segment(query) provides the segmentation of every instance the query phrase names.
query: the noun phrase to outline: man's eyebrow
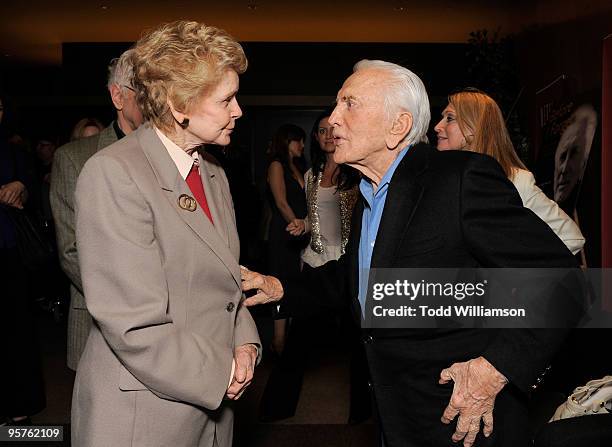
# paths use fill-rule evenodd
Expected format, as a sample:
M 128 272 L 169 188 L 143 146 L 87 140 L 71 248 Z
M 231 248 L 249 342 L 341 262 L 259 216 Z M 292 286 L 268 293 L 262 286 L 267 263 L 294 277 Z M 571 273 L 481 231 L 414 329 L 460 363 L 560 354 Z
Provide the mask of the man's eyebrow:
M 336 103 L 340 101 L 354 100 L 358 99 L 353 95 L 345 95 L 340 98 L 336 100 Z

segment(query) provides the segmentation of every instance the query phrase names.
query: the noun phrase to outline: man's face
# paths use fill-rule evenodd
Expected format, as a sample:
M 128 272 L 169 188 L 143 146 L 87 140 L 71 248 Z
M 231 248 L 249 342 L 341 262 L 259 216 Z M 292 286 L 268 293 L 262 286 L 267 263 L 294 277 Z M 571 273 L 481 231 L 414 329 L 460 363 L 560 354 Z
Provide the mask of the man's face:
M 38 158 L 45 164 L 51 163 L 56 147 L 54 143 L 48 140 L 44 139 L 38 139 L 36 146 L 36 153 Z
M 344 83 L 337 96 L 337 104 L 329 119 L 329 123 L 334 126 L 333 134 L 336 147 L 334 154 L 334 161 L 338 163 L 344 163 L 354 167 L 361 166 L 370 167 L 388 150 L 385 139 L 387 132 L 387 121 L 384 108 L 384 96 L 385 82 L 387 74 L 383 71 L 374 69 L 362 69 L 352 74 Z
M 132 89 L 125 87 L 122 88 L 123 104 L 123 109 L 122 111 L 125 122 L 129 128 L 129 132 L 125 132 L 125 129 L 123 129 L 126 134 L 137 129 L 143 122 L 143 118 L 140 110 L 137 104 L 135 92 Z
M 557 202 L 562 202 L 568 198 L 577 184 L 581 179 L 584 173 L 590 150 L 595 130 L 597 119 L 595 111 L 590 106 L 582 106 L 576 110 L 571 118 L 572 121 L 563 133 L 558 144 L 555 156 L 554 197 Z
M 117 120 L 122 131 L 126 134 L 128 134 L 137 129 L 144 121 L 136 100 L 136 94 L 131 86 L 112 84 L 109 88 L 111 99 L 117 112 Z

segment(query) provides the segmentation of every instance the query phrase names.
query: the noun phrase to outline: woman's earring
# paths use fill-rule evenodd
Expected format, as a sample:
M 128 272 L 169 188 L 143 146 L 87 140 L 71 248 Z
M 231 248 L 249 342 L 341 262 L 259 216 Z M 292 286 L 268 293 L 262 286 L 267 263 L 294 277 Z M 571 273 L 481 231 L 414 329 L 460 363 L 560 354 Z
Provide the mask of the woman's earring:
M 173 115 L 172 115 L 175 121 L 182 129 L 186 129 L 188 127 L 189 123 L 189 118 L 185 117 L 183 119 L 180 123 L 177 118 Z

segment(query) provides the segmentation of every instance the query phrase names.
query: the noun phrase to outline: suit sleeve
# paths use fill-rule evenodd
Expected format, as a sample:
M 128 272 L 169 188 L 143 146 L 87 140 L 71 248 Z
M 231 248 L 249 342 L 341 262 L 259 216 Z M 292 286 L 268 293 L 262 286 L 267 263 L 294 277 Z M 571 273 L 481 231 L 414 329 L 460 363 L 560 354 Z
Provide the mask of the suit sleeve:
M 74 286 L 82 293 L 82 286 L 76 246 L 74 200 L 74 195 L 78 175 L 77 170 L 68 154 L 60 148 L 55 154 L 52 169 L 50 192 L 50 201 L 56 229 L 56 235 L 60 265 Z
M 86 164 L 79 178 L 76 191 L 76 213 L 77 237 L 82 276 L 87 306 L 106 341 L 123 366 L 150 390 L 162 398 L 190 403 L 210 409 L 217 409 L 224 397 L 231 371 L 233 353 L 230 346 L 212 341 L 175 325 L 167 311 L 169 304 L 168 290 L 159 246 L 155 236 L 153 214 L 147 202 L 120 162 L 108 156 L 94 156 Z
M 321 266 L 313 268 L 305 264 L 300 275 L 286 280 L 283 284 L 284 295 L 281 301 L 277 318 L 296 317 L 309 317 L 325 311 L 336 311 L 348 305 L 347 294 L 346 265 L 347 257 L 343 256 L 338 260 L 332 260 Z
M 576 262 L 563 243 L 542 220 L 524 206 L 517 192 L 496 162 L 488 157 L 479 157 L 472 160 L 463 174 L 461 182 L 461 207 L 463 236 L 470 250 L 482 265 L 495 267 L 534 268 L 550 268 L 555 267 L 576 268 Z M 563 341 L 568 331 L 564 329 L 502 329 L 482 355 L 521 390 L 527 391 L 546 367 Z
M 234 348 L 246 344 L 252 344 L 256 345 L 258 353 L 257 363 L 261 362 L 262 352 L 261 343 L 255 323 L 248 309 L 241 304 L 237 312 L 236 319 Z

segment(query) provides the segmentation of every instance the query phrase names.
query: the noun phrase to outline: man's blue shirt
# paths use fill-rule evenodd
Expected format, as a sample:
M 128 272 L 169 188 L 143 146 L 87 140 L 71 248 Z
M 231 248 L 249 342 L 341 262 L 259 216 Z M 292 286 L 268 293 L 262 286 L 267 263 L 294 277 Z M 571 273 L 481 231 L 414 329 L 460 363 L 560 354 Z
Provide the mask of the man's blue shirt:
M 359 251 L 359 293 L 358 297 L 361 307 L 362 313 L 365 317 L 365 305 L 368 280 L 368 274 L 371 263 L 372 254 L 385 204 L 390 181 L 396 169 L 410 148 L 410 146 L 401 150 L 397 157 L 388 169 L 382 178 L 376 191 L 369 179 L 363 178 L 360 184 L 360 191 L 365 201 L 360 238 Z

